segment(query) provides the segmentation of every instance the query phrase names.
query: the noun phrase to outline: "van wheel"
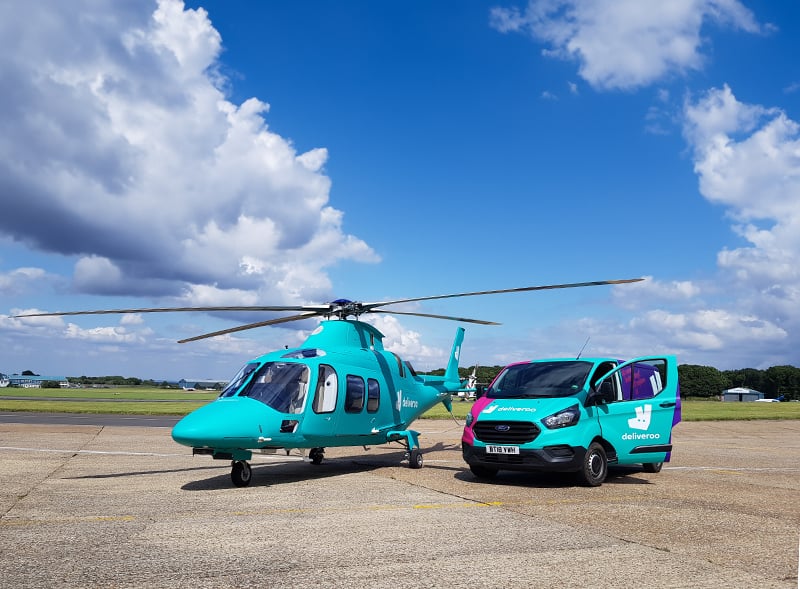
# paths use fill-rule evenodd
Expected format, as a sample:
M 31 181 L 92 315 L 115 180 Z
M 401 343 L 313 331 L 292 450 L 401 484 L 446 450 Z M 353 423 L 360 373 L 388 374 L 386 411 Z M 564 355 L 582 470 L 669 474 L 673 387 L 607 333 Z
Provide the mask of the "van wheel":
M 589 447 L 584 457 L 582 468 L 578 473 L 580 479 L 583 484 L 590 487 L 599 486 L 603 483 L 606 478 L 608 469 L 606 453 L 602 445 L 596 442 L 592 442 Z
M 497 474 L 499 470 L 491 468 L 478 465 L 470 465 L 470 469 L 473 474 L 480 479 L 490 479 L 494 478 Z
M 644 472 L 651 473 L 657 473 L 661 471 L 663 466 L 663 462 L 658 462 L 656 463 L 646 463 L 642 464 Z

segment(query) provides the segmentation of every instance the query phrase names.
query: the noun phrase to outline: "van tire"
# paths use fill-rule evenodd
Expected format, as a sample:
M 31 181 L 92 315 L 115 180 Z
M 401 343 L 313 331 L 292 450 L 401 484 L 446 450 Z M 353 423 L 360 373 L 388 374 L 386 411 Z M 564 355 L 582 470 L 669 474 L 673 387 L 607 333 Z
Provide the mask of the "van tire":
M 589 446 L 584 456 L 582 467 L 578 473 L 581 483 L 591 487 L 600 486 L 606 478 L 608 470 L 608 466 L 606 453 L 602 445 L 596 442 L 592 442 Z
M 491 468 L 478 465 L 470 465 L 470 470 L 474 476 L 480 479 L 490 479 L 494 478 L 497 474 L 499 470 Z
M 663 462 L 658 462 L 656 463 L 646 463 L 642 464 L 644 472 L 649 473 L 657 473 L 661 471 L 663 466 Z

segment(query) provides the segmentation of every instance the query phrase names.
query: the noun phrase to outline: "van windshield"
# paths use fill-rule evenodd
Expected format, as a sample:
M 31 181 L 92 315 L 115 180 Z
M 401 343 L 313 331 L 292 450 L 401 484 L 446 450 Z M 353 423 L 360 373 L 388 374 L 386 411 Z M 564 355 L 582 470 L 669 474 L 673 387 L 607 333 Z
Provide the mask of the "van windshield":
M 552 362 L 544 361 L 513 365 L 503 370 L 486 393 L 487 397 L 496 399 L 565 397 L 574 395 L 584 389 L 585 383 L 594 363 L 583 361 L 564 361 Z

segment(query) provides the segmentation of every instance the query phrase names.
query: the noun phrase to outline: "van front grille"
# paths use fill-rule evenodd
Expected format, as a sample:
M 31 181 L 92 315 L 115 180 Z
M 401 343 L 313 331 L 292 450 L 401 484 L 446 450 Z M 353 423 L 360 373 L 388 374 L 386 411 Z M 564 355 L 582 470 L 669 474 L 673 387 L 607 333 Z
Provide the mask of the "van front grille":
M 473 426 L 473 431 L 476 438 L 482 442 L 486 443 L 509 444 L 518 445 L 528 443 L 534 440 L 540 432 L 539 428 L 535 423 L 525 421 L 521 422 L 513 421 L 479 421 Z

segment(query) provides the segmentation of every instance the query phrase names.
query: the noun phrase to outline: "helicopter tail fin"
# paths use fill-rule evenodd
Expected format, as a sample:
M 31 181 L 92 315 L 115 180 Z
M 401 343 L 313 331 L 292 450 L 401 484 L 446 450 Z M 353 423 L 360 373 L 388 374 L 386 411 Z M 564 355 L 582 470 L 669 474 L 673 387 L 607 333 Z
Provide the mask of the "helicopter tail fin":
M 450 357 L 444 376 L 444 380 L 446 384 L 453 384 L 458 388 L 461 384 L 458 371 L 461 348 L 463 342 L 465 329 L 462 327 L 457 328 L 457 329 Z

